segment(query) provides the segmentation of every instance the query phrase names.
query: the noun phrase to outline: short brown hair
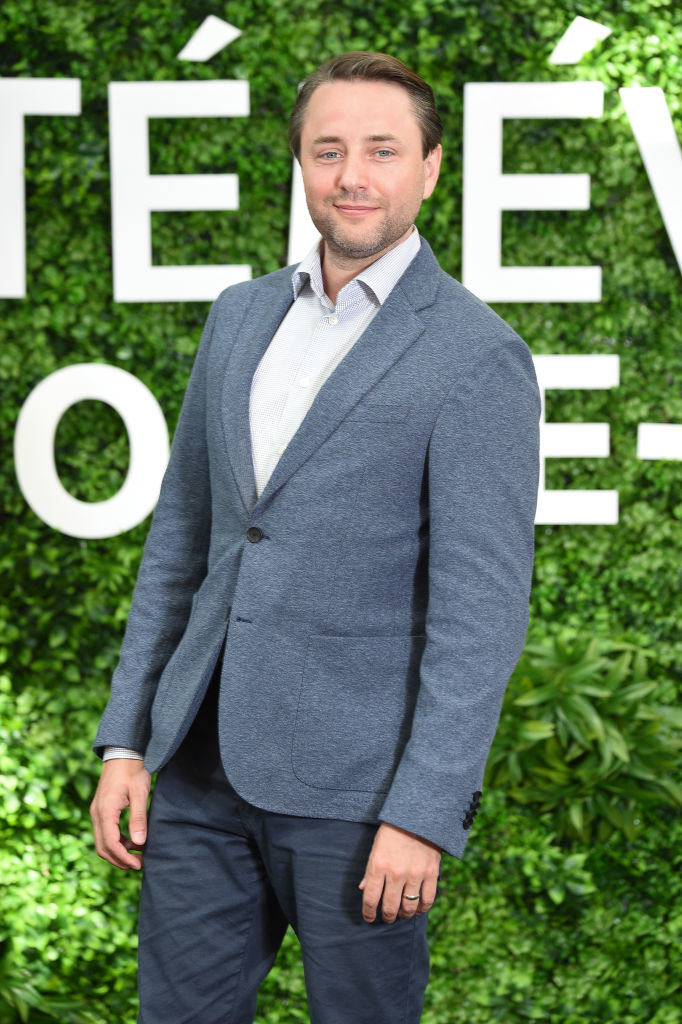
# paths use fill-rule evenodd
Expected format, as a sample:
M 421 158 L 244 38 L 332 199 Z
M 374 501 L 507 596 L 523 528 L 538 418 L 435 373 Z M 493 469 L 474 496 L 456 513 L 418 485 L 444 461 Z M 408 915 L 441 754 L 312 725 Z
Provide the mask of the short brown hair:
M 442 135 L 442 123 L 436 107 L 432 89 L 422 78 L 396 58 L 387 54 L 367 51 L 355 51 L 342 54 L 327 60 L 302 83 L 290 118 L 289 129 L 289 145 L 296 159 L 300 159 L 301 135 L 308 104 L 313 93 L 320 85 L 335 81 L 385 81 L 401 86 L 409 93 L 422 135 L 422 145 L 424 159 L 440 143 Z

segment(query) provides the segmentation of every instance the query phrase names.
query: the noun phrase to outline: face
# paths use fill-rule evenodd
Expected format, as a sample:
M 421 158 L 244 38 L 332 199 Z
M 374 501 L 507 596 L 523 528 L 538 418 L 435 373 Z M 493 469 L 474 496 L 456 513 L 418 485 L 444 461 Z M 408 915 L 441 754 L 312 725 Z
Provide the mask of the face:
M 441 155 L 440 145 L 423 159 L 421 133 L 408 92 L 399 85 L 381 81 L 339 81 L 320 85 L 311 96 L 302 129 L 300 161 L 308 206 L 313 222 L 325 241 L 325 254 L 342 263 L 368 263 L 407 237 L 424 198 L 431 195 L 437 180 Z

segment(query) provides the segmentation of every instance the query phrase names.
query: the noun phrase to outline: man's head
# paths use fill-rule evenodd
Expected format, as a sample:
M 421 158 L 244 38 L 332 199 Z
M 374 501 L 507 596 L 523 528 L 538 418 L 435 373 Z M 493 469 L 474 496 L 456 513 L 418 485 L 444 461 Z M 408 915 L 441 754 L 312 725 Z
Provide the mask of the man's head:
M 330 60 L 304 82 L 291 121 L 291 145 L 300 162 L 307 203 L 312 220 L 325 241 L 324 258 L 357 271 L 409 236 L 423 199 L 431 195 L 438 177 L 441 155 L 441 125 L 428 84 L 394 58 L 384 54 L 350 53 Z
M 409 95 L 422 136 L 422 154 L 424 158 L 440 144 L 442 135 L 442 123 L 436 107 L 432 89 L 422 78 L 396 58 L 387 54 L 364 51 L 355 51 L 342 54 L 327 60 L 302 83 L 290 118 L 289 131 L 289 142 L 293 155 L 300 160 L 301 134 L 310 98 L 316 89 L 324 83 L 347 81 L 387 82 L 402 87 Z

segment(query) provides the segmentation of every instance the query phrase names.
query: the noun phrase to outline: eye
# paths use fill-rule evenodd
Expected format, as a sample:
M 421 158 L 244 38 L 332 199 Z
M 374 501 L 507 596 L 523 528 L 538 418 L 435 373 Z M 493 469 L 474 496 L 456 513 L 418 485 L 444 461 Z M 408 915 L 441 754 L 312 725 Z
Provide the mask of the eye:
M 319 154 L 318 153 L 318 158 L 328 162 L 338 159 L 341 155 L 336 151 L 325 151 Z
M 392 150 L 385 149 L 381 149 L 376 152 L 376 156 L 383 159 L 388 158 L 394 155 Z

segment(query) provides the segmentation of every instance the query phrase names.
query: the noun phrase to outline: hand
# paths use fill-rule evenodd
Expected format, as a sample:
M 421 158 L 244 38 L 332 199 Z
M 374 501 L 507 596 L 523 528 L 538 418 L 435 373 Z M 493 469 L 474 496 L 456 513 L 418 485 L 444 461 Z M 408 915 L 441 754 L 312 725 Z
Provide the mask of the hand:
M 375 921 L 379 900 L 382 905 L 382 921 L 393 922 L 397 917 L 406 918 L 428 911 L 435 901 L 441 854 L 440 849 L 430 842 L 414 834 L 387 823 L 382 823 L 378 829 L 369 857 L 364 877 L 359 886 L 363 893 L 362 911 L 364 920 L 370 923 Z M 420 896 L 419 900 L 406 900 L 403 893 Z
M 140 849 L 146 841 L 147 827 L 147 806 L 151 777 L 140 760 L 114 758 L 104 762 L 101 777 L 90 810 L 94 828 L 95 844 L 98 855 L 118 868 L 139 870 L 142 866 L 142 856 L 128 851 Z M 121 813 L 126 806 L 130 808 L 129 821 L 130 839 L 122 833 L 118 824 Z

